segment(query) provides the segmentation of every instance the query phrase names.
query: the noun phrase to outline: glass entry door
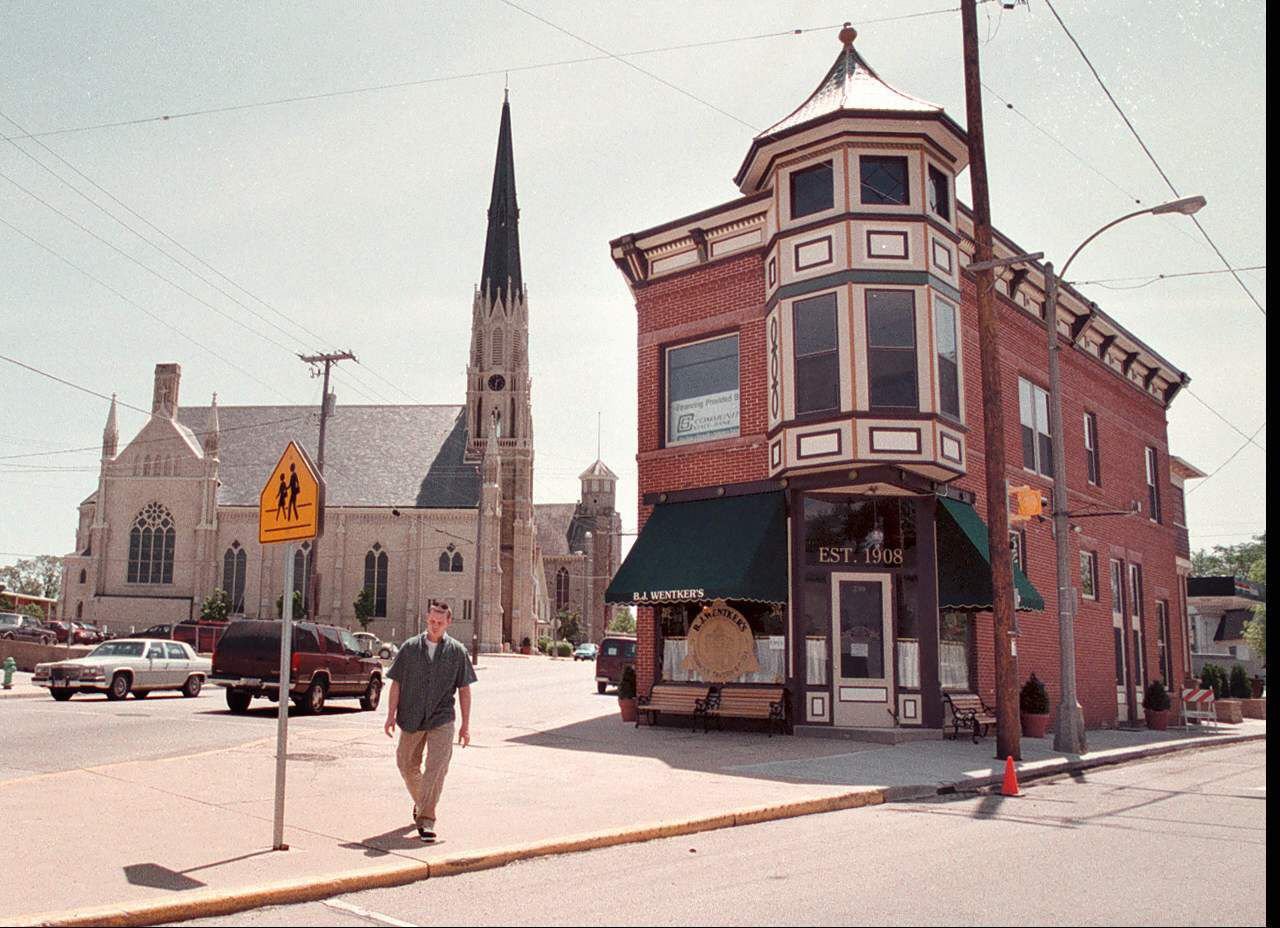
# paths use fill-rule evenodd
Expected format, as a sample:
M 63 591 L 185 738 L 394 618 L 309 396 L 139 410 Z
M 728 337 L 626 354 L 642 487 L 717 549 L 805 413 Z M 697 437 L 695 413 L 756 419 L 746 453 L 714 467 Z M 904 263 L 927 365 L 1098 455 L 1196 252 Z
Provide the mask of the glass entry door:
M 892 576 L 886 573 L 869 574 L 840 572 L 832 574 L 832 640 L 835 644 L 832 663 L 834 680 L 833 721 L 837 727 L 894 727 L 895 719 L 891 711 L 894 706 L 892 598 Z

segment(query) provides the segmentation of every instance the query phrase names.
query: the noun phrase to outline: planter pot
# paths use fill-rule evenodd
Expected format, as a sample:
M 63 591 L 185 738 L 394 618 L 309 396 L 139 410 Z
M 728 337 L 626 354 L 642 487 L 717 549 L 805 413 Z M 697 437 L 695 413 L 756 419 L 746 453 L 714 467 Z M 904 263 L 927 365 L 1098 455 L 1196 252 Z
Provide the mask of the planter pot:
M 620 696 L 618 700 L 622 721 L 627 722 L 635 722 L 637 717 L 637 703 L 636 699 L 625 699 Z
M 1029 737 L 1042 738 L 1046 736 L 1051 715 L 1045 714 L 1034 714 L 1020 713 L 1022 732 L 1024 736 Z
M 1258 700 L 1262 698 L 1265 684 L 1261 678 L 1255 677 L 1250 681 L 1251 691 L 1251 698 L 1254 700 Z
M 532 647 L 528 645 L 522 645 L 520 648 L 520 653 L 523 655 L 532 655 Z
M 1145 712 L 1147 725 L 1150 730 L 1161 731 L 1166 731 L 1168 727 L 1168 723 L 1170 714 L 1170 710 L 1157 710 L 1147 709 Z
M 1241 724 L 1243 719 L 1241 700 L 1233 699 L 1221 699 L 1215 701 L 1217 721 L 1232 724 Z
M 1242 708 L 1242 713 L 1245 718 L 1249 718 L 1266 720 L 1266 700 L 1261 698 L 1241 700 Z

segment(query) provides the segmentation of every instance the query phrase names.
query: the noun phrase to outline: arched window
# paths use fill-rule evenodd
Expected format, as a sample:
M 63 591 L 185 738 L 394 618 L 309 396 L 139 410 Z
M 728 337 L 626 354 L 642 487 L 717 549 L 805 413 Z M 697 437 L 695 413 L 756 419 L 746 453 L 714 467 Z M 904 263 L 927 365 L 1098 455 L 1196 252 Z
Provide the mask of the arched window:
M 453 545 L 449 544 L 445 550 L 440 554 L 438 562 L 438 568 L 439 572 L 450 572 L 451 568 L 452 553 L 454 549 Z
M 568 569 L 562 566 L 556 571 L 555 590 L 555 601 L 557 611 L 562 611 L 568 608 L 570 596 L 570 581 Z
M 83 602 L 78 602 L 76 608 L 76 618 L 80 620 L 83 616 Z
M 452 556 L 451 561 L 451 572 L 463 572 L 463 560 L 462 556 L 459 552 L 455 552 Z
M 502 328 L 499 328 L 494 331 L 492 343 L 492 347 L 491 366 L 497 368 L 504 367 L 504 336 Z
M 311 546 L 309 542 L 303 542 L 302 546 L 295 552 L 294 558 L 293 581 L 292 591 L 301 591 L 303 610 L 304 614 L 310 614 L 310 581 L 313 570 L 313 565 L 311 555 Z
M 79 583 L 84 584 L 87 578 L 87 574 L 85 569 L 81 569 L 79 573 Z
M 364 588 L 371 591 L 374 603 L 373 617 L 387 617 L 388 554 L 381 549 L 380 543 L 375 543 L 370 551 L 366 553 L 364 565 Z
M 474 363 L 477 368 L 482 368 L 484 363 L 483 336 L 483 332 L 477 332 L 475 338 L 475 359 Z
M 237 540 L 224 553 L 222 580 L 222 589 L 228 594 L 231 604 L 231 613 L 242 614 L 244 610 L 244 591 L 247 568 L 247 554 Z
M 176 536 L 174 520 L 168 510 L 156 502 L 151 502 L 139 513 L 130 531 L 127 583 L 166 584 L 173 582 L 174 551 Z

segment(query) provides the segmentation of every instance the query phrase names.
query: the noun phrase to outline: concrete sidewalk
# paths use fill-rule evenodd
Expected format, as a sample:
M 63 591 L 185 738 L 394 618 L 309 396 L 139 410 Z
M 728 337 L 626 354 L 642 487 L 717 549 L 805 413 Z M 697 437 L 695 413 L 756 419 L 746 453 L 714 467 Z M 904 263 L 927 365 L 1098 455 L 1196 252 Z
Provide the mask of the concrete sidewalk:
M 32 674 L 24 671 L 15 671 L 12 682 L 12 688 L 8 689 L 0 688 L 0 699 L 6 699 L 43 696 L 47 699 L 51 698 L 47 689 L 31 685 Z
M 895 746 L 730 732 L 692 733 L 678 728 L 634 728 L 618 719 L 615 698 L 596 696 L 590 666 L 541 660 L 486 660 L 477 687 L 472 747 L 456 751 L 439 814 L 440 843 L 424 848 L 409 825 L 410 803 L 395 769 L 392 744 L 381 731 L 382 712 L 325 716 L 324 725 L 290 736 L 286 852 L 270 852 L 274 750 L 272 714 L 262 709 L 262 738 L 230 748 L 157 760 L 42 774 L 0 782 L 0 818 L 22 842 L 8 864 L 8 887 L 0 899 L 0 923 L 155 923 L 437 876 L 529 857 L 878 802 L 957 785 L 964 789 L 985 783 L 1004 769 L 993 757 L 994 741 L 934 741 Z M 1214 733 L 1092 732 L 1085 763 L 1112 762 L 1153 749 L 1234 741 L 1241 735 L 1265 737 L 1265 723 L 1251 722 Z M 1051 752 L 1049 740 L 1024 739 L 1023 778 L 1077 761 Z M 203 699 L 190 724 L 217 725 L 223 702 Z

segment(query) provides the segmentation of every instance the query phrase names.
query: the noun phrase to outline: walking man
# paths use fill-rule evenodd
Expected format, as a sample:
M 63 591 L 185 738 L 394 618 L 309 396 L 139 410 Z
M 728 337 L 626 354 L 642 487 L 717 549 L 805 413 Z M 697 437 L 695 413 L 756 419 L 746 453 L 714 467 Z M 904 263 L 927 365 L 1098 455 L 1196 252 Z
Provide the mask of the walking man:
M 413 820 L 423 843 L 436 841 L 436 807 L 450 763 L 456 726 L 457 741 L 464 748 L 469 745 L 470 686 L 477 679 L 465 646 L 446 633 L 453 617 L 447 603 L 431 600 L 426 618 L 427 631 L 406 641 L 386 674 L 392 681 L 388 696 L 388 713 L 383 730 L 391 738 L 398 724 L 401 731 L 397 751 L 397 765 L 413 801 Z M 458 692 L 461 725 L 455 726 L 454 692 Z

